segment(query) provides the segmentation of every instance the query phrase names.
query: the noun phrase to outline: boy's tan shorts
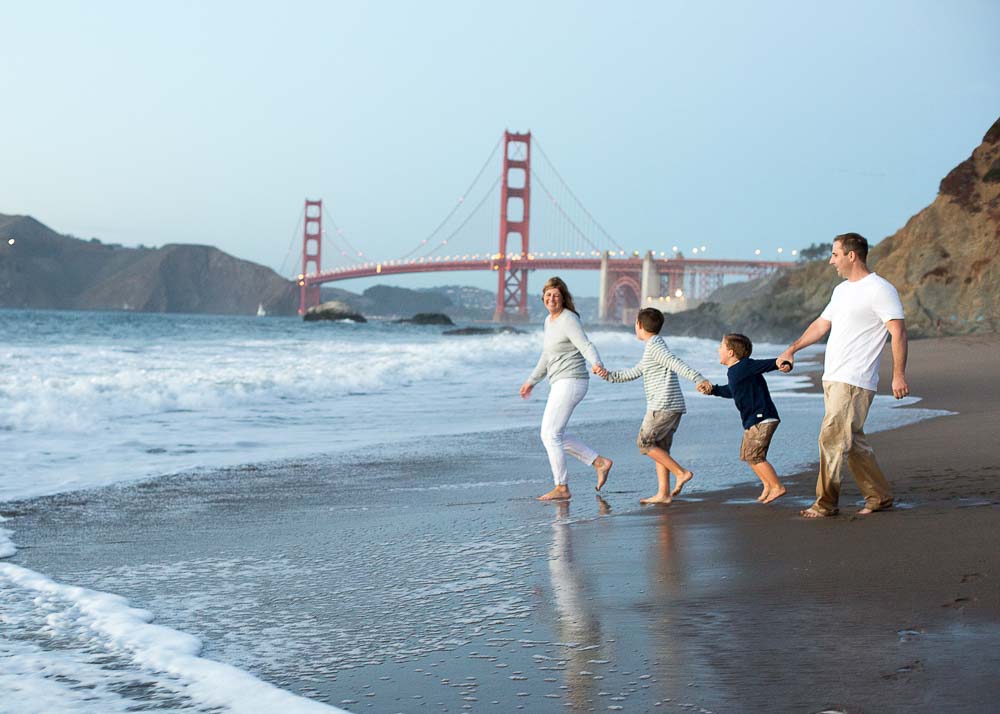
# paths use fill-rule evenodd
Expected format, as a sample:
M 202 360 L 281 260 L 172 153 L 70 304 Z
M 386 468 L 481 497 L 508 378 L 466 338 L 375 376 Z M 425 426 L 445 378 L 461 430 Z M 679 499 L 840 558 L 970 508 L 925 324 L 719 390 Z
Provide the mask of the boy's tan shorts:
M 770 444 L 776 429 L 780 425 L 777 421 L 759 423 L 745 430 L 740 450 L 740 459 L 752 465 L 765 461 Z
M 662 411 L 647 411 L 640 428 L 636 443 L 641 453 L 646 455 L 651 447 L 658 447 L 669 452 L 672 445 L 673 437 L 679 425 L 683 412 L 664 410 Z

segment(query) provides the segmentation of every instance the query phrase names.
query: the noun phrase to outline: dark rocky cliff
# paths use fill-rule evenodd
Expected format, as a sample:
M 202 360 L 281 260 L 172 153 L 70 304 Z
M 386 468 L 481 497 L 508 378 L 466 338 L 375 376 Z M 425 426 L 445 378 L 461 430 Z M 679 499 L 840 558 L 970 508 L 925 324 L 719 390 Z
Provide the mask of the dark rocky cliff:
M 1000 326 L 1000 130 L 1000 119 L 996 121 L 972 155 L 943 178 L 935 202 L 912 217 L 901 229 L 875 246 L 869 256 L 869 266 L 897 286 L 906 314 L 908 330 L 914 336 L 953 335 L 996 331 Z M 772 278 L 756 281 L 733 302 L 708 302 L 693 310 L 666 317 L 665 333 L 717 338 L 727 331 L 745 332 L 755 340 L 783 342 L 793 339 L 821 312 L 839 278 L 825 260 L 817 260 Z M 855 230 L 847 216 L 844 231 Z
M 269 314 L 294 315 L 297 310 L 297 293 L 294 284 L 264 266 L 238 259 L 210 246 L 171 244 L 157 249 L 120 247 L 59 235 L 30 216 L 0 216 L 0 307 L 59 309 L 131 310 L 149 312 L 236 314 L 254 314 L 261 303 Z

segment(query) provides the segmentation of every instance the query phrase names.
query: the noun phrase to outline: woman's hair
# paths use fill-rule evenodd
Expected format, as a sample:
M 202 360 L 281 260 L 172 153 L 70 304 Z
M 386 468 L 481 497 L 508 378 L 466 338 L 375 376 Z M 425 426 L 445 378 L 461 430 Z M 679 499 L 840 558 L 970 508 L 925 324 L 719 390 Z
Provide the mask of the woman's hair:
M 552 288 L 557 288 L 561 294 L 564 308 L 568 309 L 574 313 L 579 317 L 579 313 L 575 307 L 571 294 L 565 282 L 557 276 L 553 276 L 547 281 L 543 287 L 542 294 L 544 297 L 545 292 Z

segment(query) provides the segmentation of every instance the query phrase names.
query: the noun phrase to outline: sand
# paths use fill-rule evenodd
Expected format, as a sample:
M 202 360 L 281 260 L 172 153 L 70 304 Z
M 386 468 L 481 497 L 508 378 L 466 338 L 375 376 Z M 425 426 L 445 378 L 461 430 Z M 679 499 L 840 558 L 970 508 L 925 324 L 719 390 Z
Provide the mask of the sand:
M 254 467 L 15 504 L 4 512 L 22 548 L 13 561 L 67 582 L 119 593 L 157 614 L 157 621 L 203 637 L 206 655 L 244 668 L 281 687 L 359 712 L 440 711 L 713 711 L 995 711 L 1000 693 L 1000 420 L 995 387 L 1000 377 L 1000 337 L 990 336 L 912 341 L 908 380 L 921 405 L 958 413 L 871 437 L 879 459 L 896 490 L 899 508 L 865 517 L 854 516 L 861 495 L 846 475 L 840 516 L 809 522 L 796 514 L 812 497 L 815 472 L 785 478 L 790 494 L 768 507 L 757 505 L 749 471 L 747 486 L 709 494 L 692 487 L 670 507 L 638 507 L 638 499 L 651 491 L 650 468 L 638 455 L 622 456 L 601 500 L 576 470 L 570 504 L 539 504 L 532 497 L 546 490 L 544 455 L 533 429 L 493 434 L 485 450 L 481 439 L 456 436 L 399 458 L 373 454 L 351 460 Z M 634 424 L 601 426 L 593 434 L 599 450 L 631 442 Z M 510 483 L 487 491 L 462 484 L 508 474 Z

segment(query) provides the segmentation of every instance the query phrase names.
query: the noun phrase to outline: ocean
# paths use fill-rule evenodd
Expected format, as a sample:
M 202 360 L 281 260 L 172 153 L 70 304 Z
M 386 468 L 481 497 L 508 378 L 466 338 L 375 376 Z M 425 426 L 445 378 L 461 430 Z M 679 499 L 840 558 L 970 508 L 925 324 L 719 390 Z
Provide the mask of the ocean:
M 545 555 L 531 535 L 552 517 L 530 498 L 552 487 L 537 431 L 547 390 L 540 385 L 528 401 L 517 390 L 539 358 L 541 326 L 525 326 L 525 334 L 444 336 L 441 328 L 388 323 L 305 323 L 295 318 L 272 318 L 0 310 L 0 559 L 0 712 L 227 711 L 392 711 L 419 682 L 366 675 L 389 662 L 410 667 L 483 638 L 529 616 L 538 578 L 557 610 L 568 596 L 558 574 L 531 573 L 533 558 Z M 596 379 L 569 426 L 618 464 L 607 489 L 622 514 L 655 489 L 651 468 L 636 454 L 633 438 L 644 409 L 641 382 L 613 386 Z M 742 429 L 731 401 L 699 395 L 684 382 L 688 408 L 673 454 L 697 473 L 689 493 L 692 502 L 754 477 L 736 458 Z M 782 421 L 770 458 L 780 474 L 795 473 L 814 461 L 823 398 L 806 390 L 808 364 L 789 375 L 767 375 Z M 629 331 L 591 330 L 590 336 L 610 369 L 635 365 L 643 346 Z M 716 383 L 725 381 L 713 340 L 665 336 L 672 350 Z M 907 406 L 917 401 L 877 397 L 867 431 L 893 428 L 941 413 Z M 573 494 L 590 488 L 591 470 L 571 463 Z M 760 344 L 755 357 L 775 356 L 783 346 Z M 538 646 L 533 633 L 514 639 Z

